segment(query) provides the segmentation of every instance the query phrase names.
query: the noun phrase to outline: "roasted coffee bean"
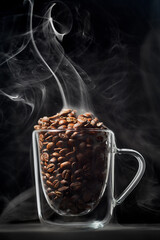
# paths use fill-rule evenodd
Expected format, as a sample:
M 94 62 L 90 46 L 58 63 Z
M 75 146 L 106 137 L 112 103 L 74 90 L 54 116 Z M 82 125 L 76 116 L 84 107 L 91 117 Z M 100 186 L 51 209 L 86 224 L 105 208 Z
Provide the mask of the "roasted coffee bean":
M 67 160 L 66 159 L 65 157 L 59 157 L 58 160 L 59 163 L 61 163 Z
M 59 114 L 59 116 L 68 116 L 66 115 L 72 112 L 72 109 L 63 109 Z
M 65 155 L 67 159 L 68 158 L 71 158 L 75 153 L 75 151 L 71 151 L 73 152 L 70 152 Z
M 52 147 L 53 149 L 54 143 L 53 142 L 49 142 L 47 145 L 47 149 L 50 150 Z
M 46 180 L 48 178 L 45 176 L 43 176 L 43 180 Z
M 73 139 L 69 139 L 68 141 L 68 145 L 72 147 L 73 146 L 75 145 L 75 140 Z
M 52 142 L 55 143 L 58 141 L 59 137 L 58 136 L 54 136 L 53 138 L 52 136 Z M 57 133 L 56 132 L 56 134 L 57 134 Z
M 82 162 L 84 159 L 84 154 L 80 153 L 79 152 L 76 156 L 77 160 L 80 162 Z
M 47 140 L 47 141 L 51 139 L 52 137 L 52 135 L 48 136 L 45 140 Z
M 48 187 L 47 190 L 48 193 L 52 191 L 52 188 Z
M 39 134 L 39 140 L 43 142 L 44 138 L 44 135 L 43 134 Z
M 54 157 L 50 159 L 49 162 L 52 163 L 56 164 L 57 162 L 57 158 Z
M 66 125 L 62 125 L 58 127 L 58 129 L 62 129 L 62 130 L 67 128 L 67 126 Z
M 68 185 L 68 183 L 65 179 L 61 180 L 60 184 L 61 183 L 63 185 Z
M 69 180 L 70 176 L 70 170 L 66 169 L 62 172 L 62 178 L 66 180 Z
M 58 157 L 56 158 L 60 157 L 60 154 L 56 152 L 52 153 L 53 158 L 54 157 Z
M 67 122 L 73 124 L 77 122 L 77 119 L 74 117 L 68 117 L 66 118 Z
M 47 180 L 46 183 L 47 185 L 53 187 L 53 185 L 51 181 Z
M 59 172 L 56 176 L 56 180 L 57 178 L 60 182 L 62 178 L 62 176 Z
M 49 154 L 45 152 L 41 154 L 41 160 L 44 161 L 48 161 L 49 157 Z
M 55 168 L 55 164 L 52 163 L 48 165 L 47 168 L 47 172 L 53 172 Z
M 63 192 L 69 189 L 69 187 L 68 186 L 64 186 L 60 188 L 58 188 L 59 193 L 60 192 Z
M 63 156 L 69 152 L 69 149 L 68 148 L 64 148 L 60 150 L 59 153 L 62 157 Z
M 59 125 L 66 125 L 67 123 L 68 122 L 64 119 L 63 119 L 59 121 Z
M 42 118 L 42 122 L 49 122 L 49 118 L 45 116 Z
M 48 152 L 48 149 L 44 148 L 46 149 L 42 149 L 42 152 Z
M 53 184 L 54 189 L 57 189 L 59 187 L 60 183 L 57 179 L 55 180 L 54 180 L 52 184 Z
M 55 180 L 54 176 L 50 176 L 49 179 L 49 181 L 53 182 L 54 178 Z
M 45 173 L 45 176 L 48 178 L 50 178 L 50 174 L 49 173 Z
M 66 133 L 61 132 L 60 134 L 59 132 L 59 137 L 64 140 L 68 139 L 68 135 L 67 137 Z
M 73 132 L 71 136 L 69 137 L 72 139 L 76 138 L 78 136 L 78 132 Z
M 84 125 L 83 124 L 79 122 L 75 124 L 74 124 L 73 128 L 76 129 L 80 128 Z
M 75 171 L 74 174 L 77 178 L 78 177 L 82 175 L 83 170 L 81 169 L 79 169 Z
M 74 123 L 69 123 L 67 127 L 69 129 L 73 129 L 74 125 Z
M 56 152 L 58 152 L 63 149 L 61 148 L 54 148 L 55 153 Z
M 68 160 L 70 163 L 75 162 L 75 157 L 72 157 Z
M 71 167 L 71 163 L 68 161 L 61 163 L 60 166 L 61 169 L 67 169 Z
M 59 198 L 62 197 L 62 192 L 56 190 L 54 193 L 58 199 Z
M 60 141 L 57 142 L 56 145 L 58 148 L 62 148 L 64 146 L 64 142 L 60 140 Z
M 85 142 L 81 142 L 79 145 L 79 149 L 82 150 L 84 150 L 86 146 L 86 143 Z
M 68 138 L 73 134 L 73 131 L 71 130 L 66 130 L 66 133 L 65 134 Z M 70 140 L 71 139 L 69 139 L 69 140 Z
M 56 195 L 54 191 L 52 191 L 48 193 L 48 196 L 51 197 Z
M 80 183 L 82 182 L 73 182 L 75 183 L 71 183 L 70 186 L 71 189 L 76 191 L 80 189 L 82 184 Z

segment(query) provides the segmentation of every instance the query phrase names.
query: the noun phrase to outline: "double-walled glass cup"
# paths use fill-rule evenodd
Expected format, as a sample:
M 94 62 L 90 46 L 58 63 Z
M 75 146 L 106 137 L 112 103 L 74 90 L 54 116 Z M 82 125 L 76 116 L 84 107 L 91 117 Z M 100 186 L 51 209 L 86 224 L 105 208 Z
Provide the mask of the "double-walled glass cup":
M 145 161 L 141 154 L 136 151 L 129 149 L 117 149 L 115 142 L 115 137 L 112 131 L 104 129 L 90 129 L 68 130 L 61 130 L 35 130 L 33 133 L 33 147 L 34 161 L 35 179 L 37 202 L 38 214 L 41 222 L 62 226 L 83 228 L 90 227 L 97 228 L 106 224 L 110 221 L 115 206 L 123 201 L 135 187 L 142 177 L 145 169 Z M 115 154 L 128 154 L 133 156 L 138 162 L 138 169 L 133 179 L 127 187 L 118 198 L 114 198 L 114 174 Z

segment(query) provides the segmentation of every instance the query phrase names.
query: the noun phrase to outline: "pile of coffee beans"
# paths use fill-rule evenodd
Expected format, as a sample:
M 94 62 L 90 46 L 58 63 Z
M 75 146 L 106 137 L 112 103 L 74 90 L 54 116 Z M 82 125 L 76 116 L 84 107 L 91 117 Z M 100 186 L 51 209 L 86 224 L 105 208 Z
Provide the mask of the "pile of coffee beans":
M 76 116 L 76 111 L 71 109 L 64 109 L 60 112 L 53 116 L 40 118 L 37 125 L 33 126 L 37 130 L 43 130 L 39 132 L 39 140 L 40 158 L 42 179 L 46 195 L 50 203 L 57 212 L 64 215 L 75 215 L 84 214 L 94 208 L 98 202 L 103 189 L 105 185 L 107 166 L 107 152 L 106 141 L 107 137 L 105 131 L 100 131 L 106 128 L 102 122 L 99 122 L 98 118 L 91 113 L 87 113 Z

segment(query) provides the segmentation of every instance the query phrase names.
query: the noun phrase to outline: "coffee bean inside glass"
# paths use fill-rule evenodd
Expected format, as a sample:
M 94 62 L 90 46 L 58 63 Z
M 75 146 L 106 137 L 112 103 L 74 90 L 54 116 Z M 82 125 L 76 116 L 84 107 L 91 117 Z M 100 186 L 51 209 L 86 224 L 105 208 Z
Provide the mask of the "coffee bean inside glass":
M 109 161 L 107 161 L 107 142 L 106 133 L 95 131 L 97 124 L 101 130 L 105 126 L 97 120 L 90 112 L 76 117 L 76 112 L 69 109 L 68 110 L 64 110 L 58 114 L 49 118 L 45 117 L 39 120 L 39 126 L 42 130 L 38 135 L 40 162 L 41 180 L 44 193 L 48 203 L 58 214 L 71 216 L 74 215 L 82 215 L 87 213 L 96 207 L 103 193 L 107 179 L 107 165 Z M 49 127 L 52 131 L 43 130 L 43 128 Z
M 61 215 L 82 215 L 87 213 L 95 208 L 99 201 L 104 191 L 107 180 L 107 171 L 109 162 L 108 160 L 107 153 L 106 132 L 94 131 L 91 129 L 86 130 L 71 130 L 68 132 L 61 130 L 46 131 L 39 133 L 40 144 L 41 178 L 44 193 L 48 203 L 55 211 Z

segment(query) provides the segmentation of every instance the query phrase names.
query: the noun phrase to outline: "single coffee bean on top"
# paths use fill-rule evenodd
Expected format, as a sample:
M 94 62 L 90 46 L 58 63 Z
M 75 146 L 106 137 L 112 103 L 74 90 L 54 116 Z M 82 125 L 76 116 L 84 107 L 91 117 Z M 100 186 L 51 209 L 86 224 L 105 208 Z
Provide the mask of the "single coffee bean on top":
M 96 204 L 101 193 L 102 187 L 105 181 L 107 160 L 106 153 L 106 137 L 104 131 L 96 131 L 96 129 L 106 129 L 108 128 L 91 113 L 86 113 L 76 116 L 76 110 L 68 109 L 63 109 L 61 112 L 49 117 L 45 116 L 38 120 L 38 124 L 33 127 L 37 130 L 42 130 L 39 134 L 39 143 L 41 167 L 42 180 L 45 187 L 46 194 L 51 204 L 57 211 L 72 215 L 80 214 L 90 209 Z

